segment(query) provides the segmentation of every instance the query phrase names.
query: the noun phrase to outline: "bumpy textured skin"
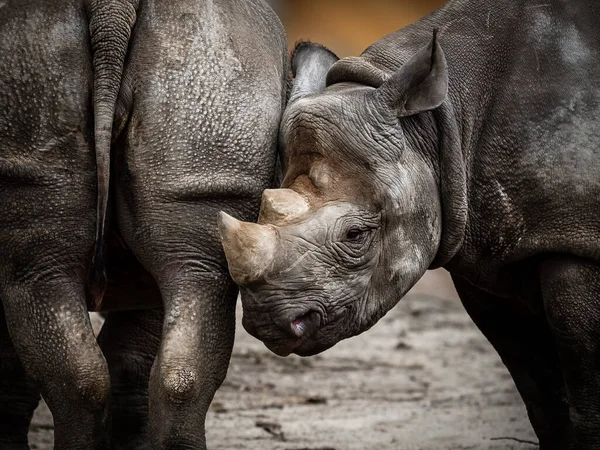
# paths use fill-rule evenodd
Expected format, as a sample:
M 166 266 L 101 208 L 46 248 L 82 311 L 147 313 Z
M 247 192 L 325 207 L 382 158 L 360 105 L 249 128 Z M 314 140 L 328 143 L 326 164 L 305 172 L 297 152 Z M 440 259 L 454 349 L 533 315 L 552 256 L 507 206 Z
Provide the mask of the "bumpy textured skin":
M 252 221 L 256 219 L 262 190 L 271 185 L 274 176 L 278 127 L 287 89 L 287 49 L 284 31 L 274 12 L 263 1 L 191 1 L 166 2 L 150 0 L 140 2 L 117 113 L 117 123 L 122 132 L 116 151 L 116 219 L 125 242 L 156 281 L 162 297 L 165 315 L 162 342 L 150 376 L 150 419 L 151 441 L 156 449 L 205 449 L 204 420 L 210 401 L 225 376 L 233 343 L 236 287 L 229 277 L 216 226 L 217 213 L 221 208 Z
M 311 355 L 344 338 L 363 331 L 393 306 L 427 268 L 443 266 L 450 271 L 466 309 L 506 363 L 525 402 L 542 449 L 592 449 L 600 447 L 599 345 L 600 255 L 600 65 L 598 33 L 600 18 L 595 2 L 453 0 L 420 21 L 374 43 L 360 57 L 339 61 L 328 73 L 328 87 L 294 103 L 285 111 L 282 129 L 288 169 L 282 184 L 315 199 L 318 213 L 290 224 L 275 224 L 285 245 L 262 282 L 241 289 L 247 326 L 273 349 Z M 378 102 L 374 88 L 380 88 L 430 41 L 435 28 L 448 65 L 449 83 L 447 100 L 437 109 L 408 117 L 396 117 L 396 112 Z M 337 249 L 346 244 L 328 241 L 342 218 L 330 205 L 350 203 L 383 218 L 373 245 L 380 250 L 369 264 L 383 266 L 376 271 L 365 265 L 353 269 Z M 319 328 L 302 341 L 294 343 L 290 335 L 291 310 L 317 313 Z M 392 242 L 390 223 L 395 225 L 400 238 Z M 328 189 L 318 189 L 323 179 Z M 314 318 L 305 322 L 314 328 Z
M 26 374 L 10 338 L 7 328 L 3 309 L 0 304 L 0 430 L 0 447 L 9 450 L 19 450 L 28 449 L 27 436 L 29 426 L 33 413 L 39 402 L 39 394 L 34 383 Z
M 84 5 L 80 1 L 36 2 L 1 2 L 0 5 L 0 281 L 0 298 L 3 304 L 6 324 L 10 337 L 0 331 L 3 356 L 16 350 L 17 356 L 2 360 L 2 380 L 21 378 L 24 369 L 27 376 L 15 390 L 2 389 L 1 408 L 15 407 L 3 412 L 20 436 L 0 436 L 0 448 L 11 448 L 2 441 L 18 439 L 16 448 L 26 449 L 26 431 L 37 394 L 26 380 L 32 380 L 54 414 L 56 449 L 99 449 L 108 447 L 107 429 L 110 382 L 106 362 L 95 339 L 87 313 L 84 283 L 95 235 L 96 173 L 93 143 L 93 126 L 91 97 L 93 78 L 89 35 Z
M 215 392 L 225 376 L 233 342 L 236 287 L 229 277 L 216 231 L 216 212 L 223 208 L 250 221 L 256 219 L 262 190 L 272 185 L 275 174 L 277 131 L 288 88 L 287 47 L 283 27 L 272 10 L 262 1 L 107 2 L 63 1 L 0 2 L 0 254 L 0 297 L 4 308 L 0 329 L 0 448 L 27 449 L 26 431 L 41 392 L 55 417 L 55 449 L 205 449 L 204 417 Z M 108 178 L 96 171 L 106 167 L 111 125 L 113 141 L 111 195 L 104 248 L 107 283 L 102 308 L 111 311 L 96 344 L 86 311 L 98 305 L 87 295 L 92 251 L 99 238 L 97 216 L 103 218 L 101 196 Z M 114 124 L 109 123 L 115 81 L 121 83 Z M 94 85 L 108 96 L 99 112 L 93 109 Z M 106 50 L 111 42 L 93 41 L 90 32 L 119 41 L 115 52 Z M 126 57 L 121 51 L 135 19 Z M 104 63 L 112 67 L 99 82 L 98 75 Z M 113 37 L 109 31 L 116 22 L 124 25 Z M 97 14 L 99 23 L 91 27 L 88 14 Z M 118 75 L 120 61 L 125 61 L 122 84 Z M 115 16 L 124 4 L 125 17 Z M 108 17 L 115 22 L 101 26 Z M 113 7 L 113 15 L 102 8 Z

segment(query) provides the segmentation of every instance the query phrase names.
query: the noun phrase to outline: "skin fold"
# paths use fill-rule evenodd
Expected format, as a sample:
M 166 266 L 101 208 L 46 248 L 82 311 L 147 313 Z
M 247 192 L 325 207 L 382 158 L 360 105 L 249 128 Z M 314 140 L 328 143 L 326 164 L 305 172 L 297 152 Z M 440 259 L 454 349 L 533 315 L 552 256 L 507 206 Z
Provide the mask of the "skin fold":
M 215 221 L 221 208 L 249 221 L 257 220 L 261 192 L 272 185 L 275 176 L 277 133 L 288 85 L 287 48 L 285 33 L 275 13 L 263 1 L 191 1 L 62 0 L 58 1 L 0 2 L 0 250 L 0 449 L 27 450 L 27 429 L 41 393 L 55 418 L 55 449 L 205 449 L 204 419 L 213 395 L 225 377 L 233 343 L 237 288 L 229 276 Z M 108 312 L 104 328 L 96 341 L 88 316 L 88 309 Z
M 286 162 L 282 190 L 265 190 L 258 223 L 242 222 L 225 213 L 220 216 L 220 231 L 231 275 L 241 288 L 245 328 L 277 354 L 313 355 L 368 329 L 398 302 L 427 269 L 441 267 L 449 269 L 466 310 L 499 353 L 510 372 L 525 403 L 542 449 L 592 449 L 600 447 L 597 328 L 600 270 L 600 124 L 596 119 L 600 112 L 597 10 L 591 2 L 476 1 L 454 0 L 418 22 L 375 42 L 361 56 L 339 59 L 327 49 L 312 43 L 299 44 L 293 56 L 294 87 L 279 130 Z

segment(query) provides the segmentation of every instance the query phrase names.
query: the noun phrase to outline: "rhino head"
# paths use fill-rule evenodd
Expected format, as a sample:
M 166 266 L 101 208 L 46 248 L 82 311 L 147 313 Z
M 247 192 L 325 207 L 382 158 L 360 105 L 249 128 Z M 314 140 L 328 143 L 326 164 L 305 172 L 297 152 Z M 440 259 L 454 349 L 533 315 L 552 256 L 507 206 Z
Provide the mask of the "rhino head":
M 445 57 L 434 35 L 434 39 L 391 76 L 371 66 L 364 76 L 366 84 L 351 81 L 359 60 L 340 60 L 324 48 L 308 42 L 297 47 L 293 59 L 295 82 L 290 101 L 282 120 L 280 135 L 286 157 L 283 188 L 264 191 L 258 224 L 242 222 L 222 212 L 220 216 L 220 232 L 231 275 L 240 288 L 244 313 L 243 324 L 248 332 L 261 340 L 275 353 L 284 356 L 292 352 L 305 356 L 321 352 L 343 339 L 358 334 L 372 326 L 411 288 L 430 266 L 438 250 L 441 232 L 441 211 L 436 160 L 435 136 L 422 137 L 423 133 L 437 134 L 435 123 L 426 112 L 436 108 L 446 99 L 448 83 Z

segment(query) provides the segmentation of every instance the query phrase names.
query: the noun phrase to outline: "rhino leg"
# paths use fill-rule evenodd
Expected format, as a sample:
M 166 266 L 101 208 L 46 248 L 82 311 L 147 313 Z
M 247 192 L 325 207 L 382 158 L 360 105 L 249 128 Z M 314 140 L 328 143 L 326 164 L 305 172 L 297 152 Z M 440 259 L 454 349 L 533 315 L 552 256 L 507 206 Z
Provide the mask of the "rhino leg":
M 526 406 L 531 423 L 539 439 L 541 450 L 563 449 L 568 425 L 568 408 L 564 396 L 564 385 L 555 344 L 547 324 L 518 302 L 510 299 L 496 297 L 480 290 L 461 278 L 453 277 L 456 288 L 462 302 L 470 316 L 478 327 L 494 347 L 509 371 Z
M 98 339 L 108 364 L 111 377 L 112 395 L 111 409 L 112 421 L 111 450 L 138 450 L 151 448 L 148 436 L 148 381 L 153 362 L 160 343 L 163 318 L 162 309 L 153 310 L 117 311 L 109 313 Z
M 156 216 L 148 215 L 140 221 L 124 207 L 120 214 L 126 231 L 124 236 L 129 246 L 153 276 L 160 289 L 164 311 L 163 333 L 159 351 L 151 371 L 149 386 L 149 435 L 155 450 L 188 449 L 201 450 L 206 448 L 205 435 L 205 417 L 213 396 L 225 378 L 233 345 L 235 326 L 235 303 L 237 288 L 228 276 L 216 235 L 216 225 L 201 227 L 204 210 L 204 204 L 196 205 L 174 203 L 134 208 L 134 212 L 153 210 L 160 212 Z M 193 217 L 186 217 L 192 210 Z
M 26 375 L 8 333 L 3 307 L 0 302 L 0 448 L 8 450 L 28 450 L 27 434 L 32 417 L 39 401 L 39 395 L 33 382 Z
M 47 403 L 55 420 L 55 450 L 107 449 L 108 398 L 111 387 L 108 368 L 94 335 L 87 311 L 85 281 L 94 242 L 95 208 L 97 194 L 96 171 L 93 147 L 93 127 L 90 101 L 93 81 L 87 20 L 79 2 L 53 1 L 15 3 L 3 8 L 0 17 L 0 121 L 0 290 L 8 332 L 26 374 L 35 384 Z
M 561 447 L 570 450 L 588 450 L 600 448 L 600 265 L 591 261 L 566 256 L 546 260 L 540 267 L 540 277 L 545 308 L 549 324 L 557 343 L 567 389 L 571 432 L 568 444 Z
M 108 420 L 107 402 L 110 389 L 110 382 L 106 363 L 96 342 L 85 304 L 84 288 L 78 281 L 54 275 L 50 281 L 41 275 L 37 281 L 9 283 L 2 293 L 7 325 L 13 342 L 27 374 L 35 382 L 52 412 L 55 428 L 55 450 L 80 449 L 106 449 L 108 445 L 105 428 Z
M 235 325 L 235 301 L 237 289 L 223 273 L 221 279 L 208 273 L 205 280 L 202 276 L 185 278 L 163 287 L 162 291 L 165 303 L 165 324 L 162 345 L 153 367 L 150 382 L 150 417 L 156 449 L 205 449 L 205 417 L 215 393 L 225 378 L 233 345 Z

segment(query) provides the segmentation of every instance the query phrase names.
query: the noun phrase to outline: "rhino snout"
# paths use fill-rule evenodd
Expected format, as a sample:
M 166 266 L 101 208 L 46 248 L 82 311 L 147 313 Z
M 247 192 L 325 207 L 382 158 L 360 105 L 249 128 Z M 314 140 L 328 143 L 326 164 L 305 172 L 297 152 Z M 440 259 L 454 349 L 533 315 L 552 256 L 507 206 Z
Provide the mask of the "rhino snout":
M 242 323 L 247 332 L 265 343 L 265 345 L 275 353 L 281 356 L 286 356 L 293 352 L 318 332 L 322 325 L 322 319 L 321 315 L 317 310 L 297 309 L 274 316 L 269 312 L 252 312 L 245 310 Z

